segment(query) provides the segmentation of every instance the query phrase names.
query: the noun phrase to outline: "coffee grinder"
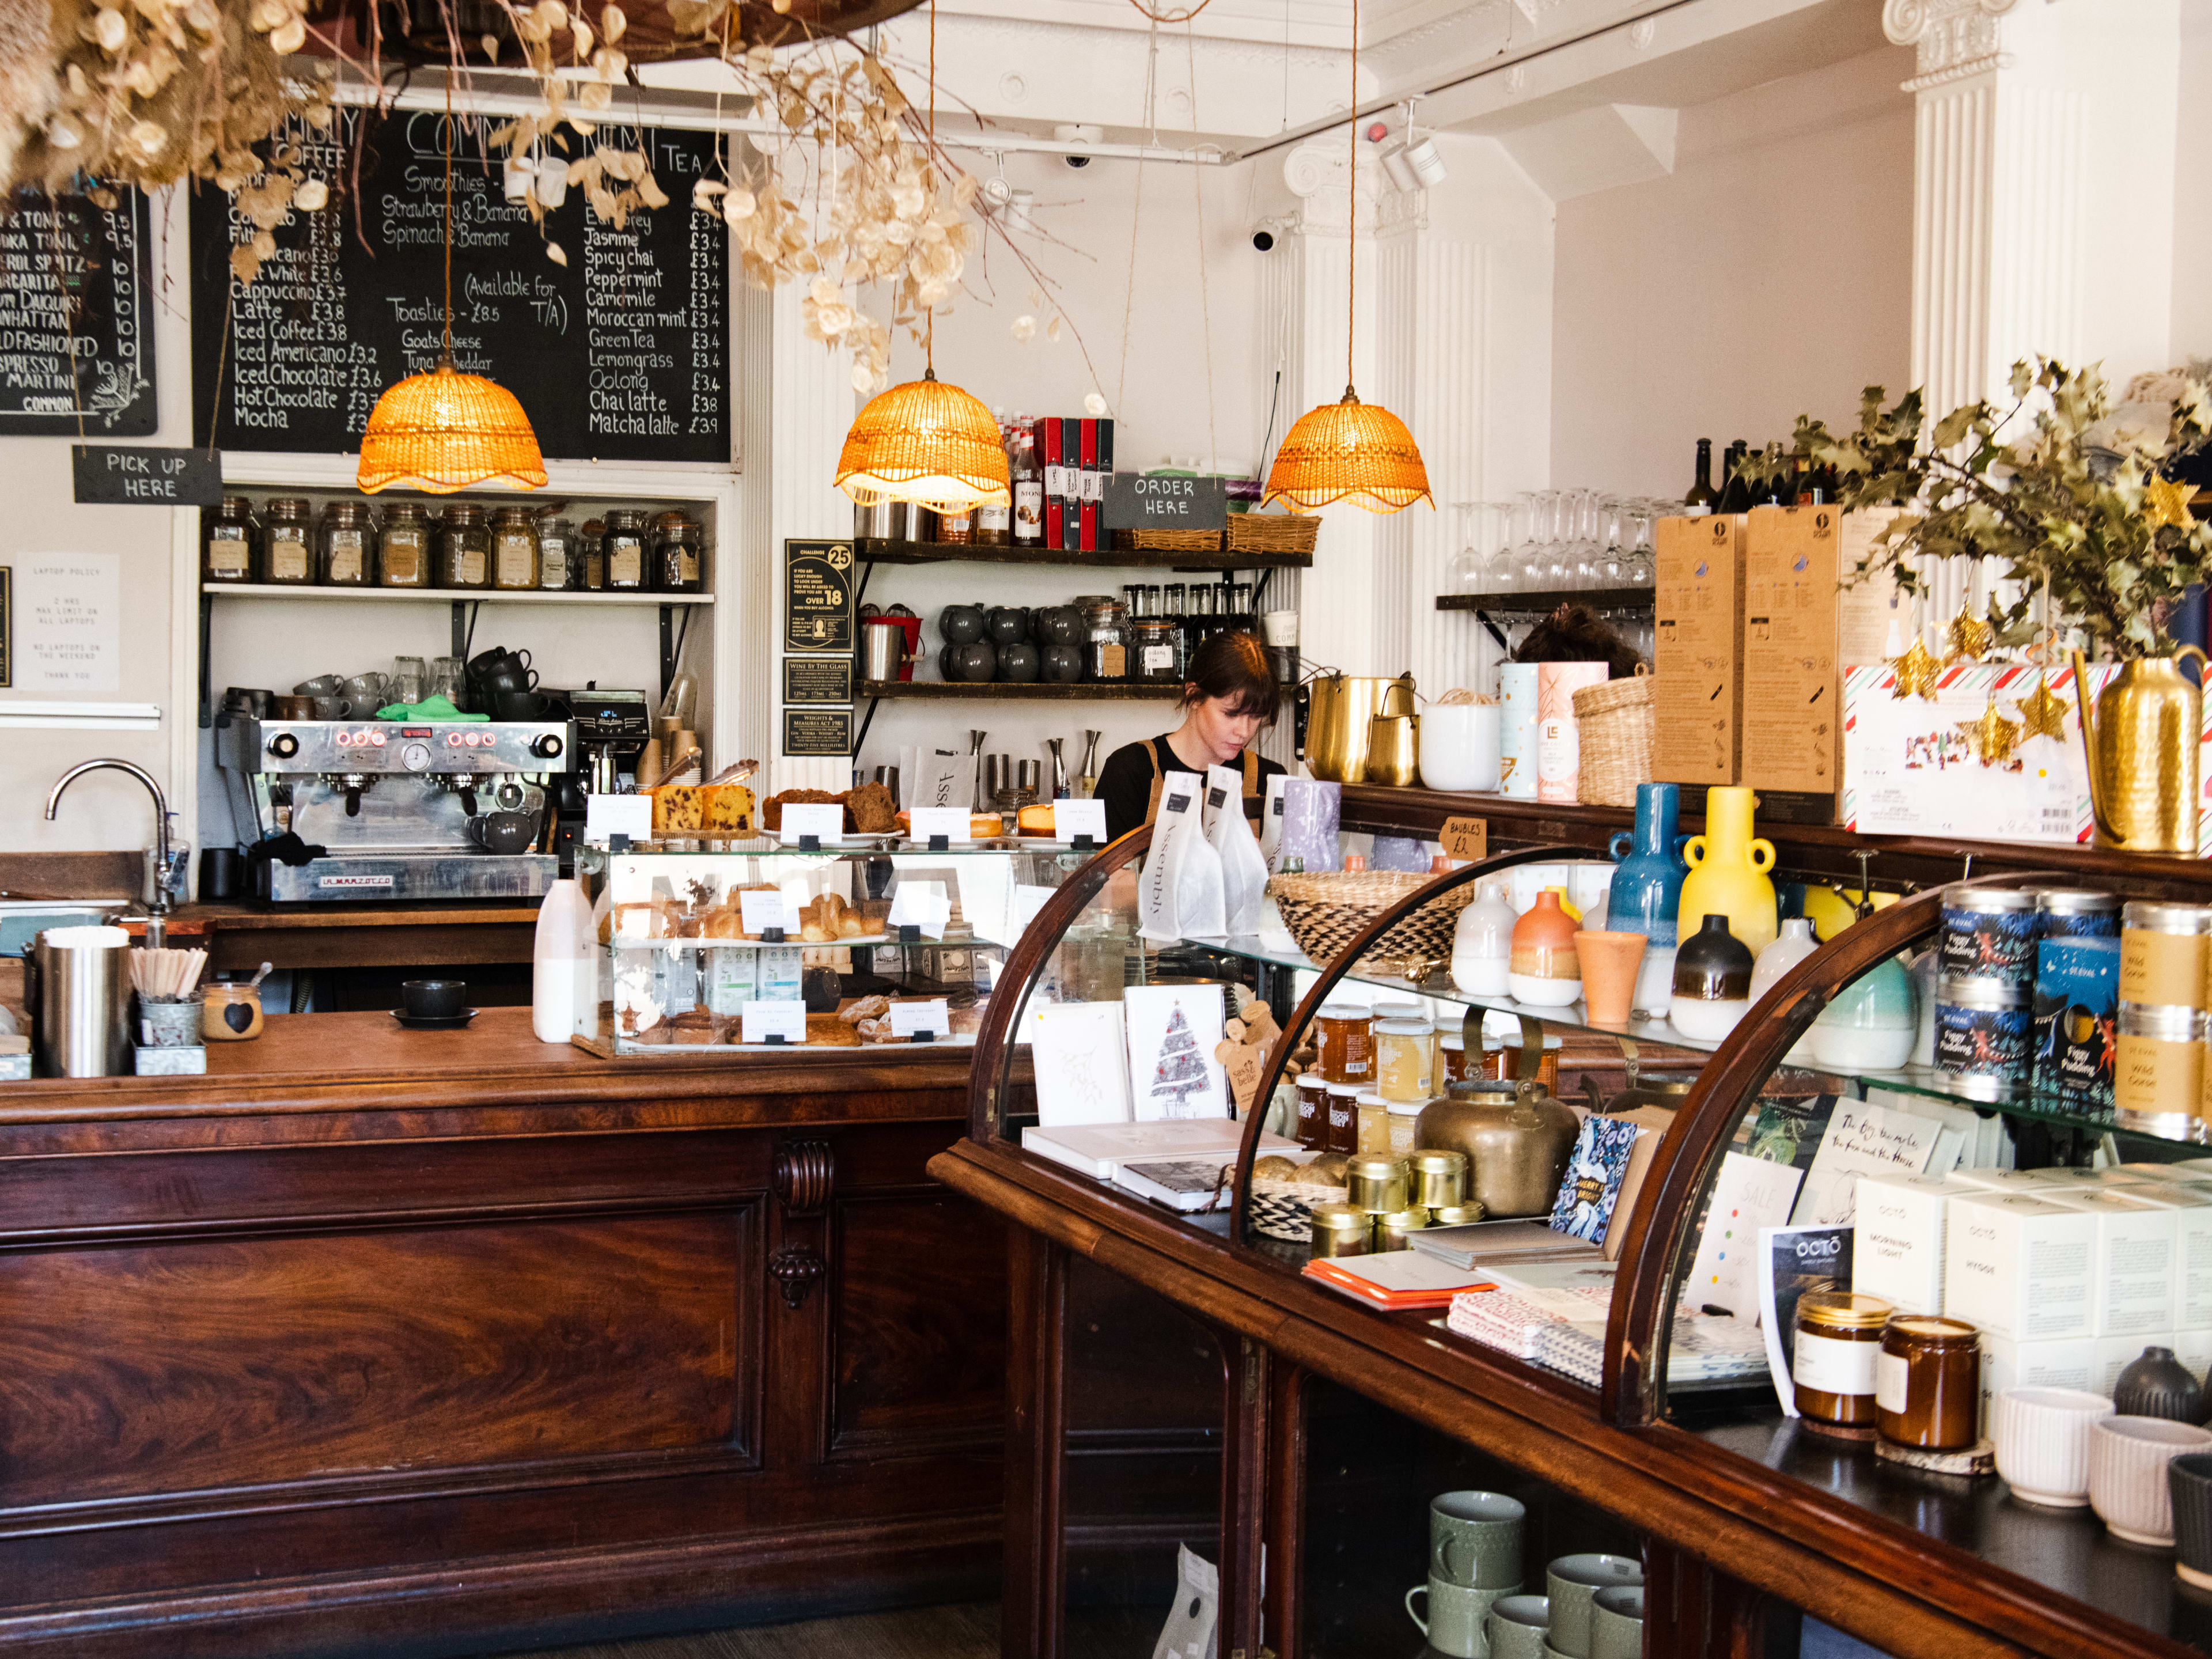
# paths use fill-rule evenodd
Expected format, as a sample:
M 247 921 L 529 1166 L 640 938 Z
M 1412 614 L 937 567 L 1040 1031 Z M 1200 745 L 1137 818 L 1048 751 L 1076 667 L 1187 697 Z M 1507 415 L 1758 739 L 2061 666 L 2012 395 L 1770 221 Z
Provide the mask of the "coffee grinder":
M 564 778 L 559 832 L 556 848 L 564 871 L 574 870 L 574 847 L 583 833 L 586 811 L 586 793 L 615 794 L 634 787 L 636 760 L 652 733 L 652 706 L 643 690 L 602 690 L 593 683 L 580 690 L 551 691 L 550 695 L 568 714 L 578 744 L 579 769 Z

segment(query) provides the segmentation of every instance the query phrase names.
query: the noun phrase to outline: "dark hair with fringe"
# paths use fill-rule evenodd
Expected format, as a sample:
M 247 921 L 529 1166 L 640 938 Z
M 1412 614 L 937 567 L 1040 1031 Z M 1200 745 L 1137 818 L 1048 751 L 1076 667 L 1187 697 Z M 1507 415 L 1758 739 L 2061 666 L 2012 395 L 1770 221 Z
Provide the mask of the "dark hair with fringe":
M 1182 706 L 1187 708 L 1208 699 L 1231 700 L 1231 714 L 1253 716 L 1271 723 L 1278 709 L 1281 690 L 1266 649 L 1256 635 L 1240 631 L 1219 634 L 1203 643 L 1192 659 L 1187 674 Z

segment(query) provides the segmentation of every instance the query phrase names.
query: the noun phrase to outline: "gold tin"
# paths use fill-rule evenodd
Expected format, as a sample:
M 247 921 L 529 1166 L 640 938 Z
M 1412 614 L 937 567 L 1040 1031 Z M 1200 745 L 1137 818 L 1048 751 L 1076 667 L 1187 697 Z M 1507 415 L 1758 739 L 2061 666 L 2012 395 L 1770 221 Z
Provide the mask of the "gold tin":
M 1354 1158 L 1347 1168 L 1348 1202 L 1356 1209 L 1376 1214 L 1402 1212 L 1411 1202 L 1411 1174 L 1407 1160 L 1392 1158 Z
M 2120 1003 L 2204 1009 L 2206 1003 L 2208 932 L 2212 932 L 2212 908 L 2133 900 L 2123 906 L 2118 989 Z
M 1428 1151 L 1417 1152 L 1409 1159 L 1413 1182 L 1412 1196 L 1413 1203 L 1427 1208 L 1458 1207 L 1465 1201 L 1468 1160 L 1464 1152 L 1447 1151 Z
M 1486 1212 L 1480 1203 L 1470 1202 L 1462 1205 L 1435 1207 L 1431 1210 L 1431 1225 L 1439 1227 L 1469 1224 L 1481 1221 Z
M 1381 1253 L 1409 1249 L 1409 1235 L 1429 1225 L 1429 1212 L 1422 1207 L 1409 1207 L 1403 1210 L 1374 1216 L 1374 1249 Z
M 2141 1005 L 2123 1000 L 2118 1007 L 2115 1044 L 2114 1098 L 2117 1121 L 2123 1127 L 2167 1136 L 2192 1135 L 2203 1111 L 2205 1015 L 2186 1007 Z
M 1372 1236 L 1372 1217 L 1346 1204 L 1324 1203 L 1312 1206 L 1309 1257 L 1316 1260 L 1369 1254 Z

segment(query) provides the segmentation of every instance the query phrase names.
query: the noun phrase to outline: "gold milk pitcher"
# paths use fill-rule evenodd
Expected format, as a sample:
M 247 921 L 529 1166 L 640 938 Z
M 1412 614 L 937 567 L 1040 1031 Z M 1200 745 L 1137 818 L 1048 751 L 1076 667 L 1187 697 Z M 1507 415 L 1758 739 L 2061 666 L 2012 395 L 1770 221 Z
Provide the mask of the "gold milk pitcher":
M 2190 644 L 2168 658 L 2144 658 L 2126 661 L 2095 699 L 2094 714 L 2083 693 L 2087 666 L 2080 652 L 2073 653 L 2075 691 L 2082 730 L 2097 846 L 2118 850 L 2194 855 L 2197 848 L 2198 762 L 2202 705 L 2200 690 L 2179 673 L 2180 659 L 2193 653 L 2203 671 L 2207 660 L 2204 651 Z

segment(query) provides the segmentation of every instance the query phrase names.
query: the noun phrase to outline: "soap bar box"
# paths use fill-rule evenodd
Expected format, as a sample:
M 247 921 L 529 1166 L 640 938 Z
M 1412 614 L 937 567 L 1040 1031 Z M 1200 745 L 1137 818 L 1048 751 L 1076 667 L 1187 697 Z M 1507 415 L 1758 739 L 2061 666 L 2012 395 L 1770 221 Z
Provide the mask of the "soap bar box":
M 2091 1216 L 2097 1223 L 2092 1267 L 2092 1334 L 2100 1340 L 2132 1338 L 2139 1343 L 2163 1332 L 2168 1346 L 2175 1326 L 2177 1224 L 2182 1211 L 2174 1205 L 2144 1200 L 2136 1196 L 2138 1188 L 2117 1187 L 2100 1191 L 2055 1189 L 2049 1201 Z
M 2016 1191 L 1972 1193 L 1953 1199 L 1946 1206 L 1945 1307 L 1948 1316 L 1970 1322 L 1991 1335 L 2022 1343 L 2093 1339 L 2095 1334 L 2094 1265 L 2100 1218 L 2081 1210 Z

